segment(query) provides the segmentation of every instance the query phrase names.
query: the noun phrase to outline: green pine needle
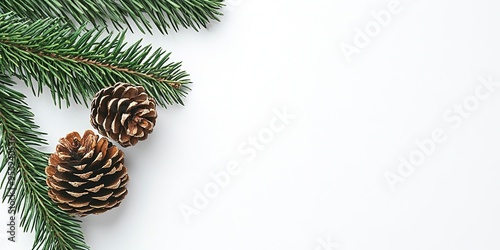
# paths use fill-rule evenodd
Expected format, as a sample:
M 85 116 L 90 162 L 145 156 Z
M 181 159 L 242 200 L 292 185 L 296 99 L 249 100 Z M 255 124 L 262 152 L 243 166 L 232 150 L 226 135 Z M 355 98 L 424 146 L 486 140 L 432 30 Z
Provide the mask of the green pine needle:
M 71 98 L 77 103 L 87 104 L 98 90 L 105 87 L 114 85 L 118 81 L 144 86 L 150 95 L 156 99 L 159 105 L 164 106 L 175 103 L 183 104 L 182 98 L 186 95 L 189 89 L 186 84 L 190 83 L 187 72 L 180 70 L 181 62 L 169 62 L 170 54 L 161 49 L 152 52 L 152 45 L 143 46 L 140 41 L 128 46 L 125 40 L 125 31 L 115 35 L 105 35 L 102 39 L 103 29 L 94 29 L 87 31 L 83 26 L 76 30 L 56 19 L 44 19 L 33 22 L 27 21 L 9 13 L 0 15 L 0 73 L 18 77 L 26 82 L 36 95 L 40 94 L 46 85 L 50 90 L 54 101 L 60 106 L 63 101 L 69 107 Z
M 48 163 L 48 155 L 39 151 L 35 148 L 48 144 L 40 137 L 45 134 L 38 132 L 38 127 L 33 120 L 34 115 L 24 101 L 25 95 L 11 89 L 13 83 L 7 76 L 0 74 L 0 155 L 3 159 L 0 165 L 0 171 L 7 171 L 7 167 L 14 167 L 14 172 L 5 175 L 0 185 L 4 190 L 2 197 L 4 203 L 10 192 L 8 176 L 13 177 L 16 211 L 21 213 L 21 226 L 26 231 L 35 231 L 35 242 L 32 249 L 55 250 L 84 250 L 89 248 L 85 243 L 83 234 L 80 227 L 80 222 L 57 207 L 48 197 L 48 188 L 45 182 L 46 176 L 44 170 Z
M 118 1 L 114 0 L 2 0 L 0 3 L 0 12 L 6 13 L 12 11 L 21 16 L 36 20 L 43 19 L 49 17 L 59 17 L 71 24 L 73 19 L 79 26 L 91 21 L 94 26 L 105 25 L 108 19 L 117 27 L 130 26 L 128 22 L 129 17 L 143 33 L 147 32 L 152 33 L 152 22 L 161 33 L 168 33 L 169 28 L 176 31 L 181 27 L 190 27 L 198 30 L 203 27 L 206 28 L 208 23 L 212 20 L 219 21 L 218 16 L 222 15 L 219 11 L 224 5 L 222 0 L 122 0 Z

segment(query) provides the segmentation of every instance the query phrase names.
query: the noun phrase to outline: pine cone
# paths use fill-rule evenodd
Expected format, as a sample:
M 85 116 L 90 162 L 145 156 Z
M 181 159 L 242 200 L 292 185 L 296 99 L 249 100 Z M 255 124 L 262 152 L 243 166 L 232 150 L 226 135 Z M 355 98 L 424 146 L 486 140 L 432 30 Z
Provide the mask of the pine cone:
M 145 140 L 152 131 L 155 124 L 157 116 L 155 100 L 148 96 L 143 87 L 119 82 L 113 86 L 100 90 L 95 96 L 91 105 L 91 123 L 94 128 L 98 130 L 101 135 L 106 136 L 118 142 L 121 146 L 126 147 L 134 145 L 139 141 Z
M 99 214 L 118 206 L 127 194 L 126 185 L 128 181 L 127 169 L 124 165 L 124 153 L 105 138 L 100 138 L 91 131 L 87 129 L 81 138 L 78 132 L 69 133 L 66 137 L 60 139 L 55 152 L 49 157 L 49 165 L 45 170 L 47 177 L 46 182 L 49 188 L 49 197 L 63 210 L 73 215 L 84 216 L 90 214 Z

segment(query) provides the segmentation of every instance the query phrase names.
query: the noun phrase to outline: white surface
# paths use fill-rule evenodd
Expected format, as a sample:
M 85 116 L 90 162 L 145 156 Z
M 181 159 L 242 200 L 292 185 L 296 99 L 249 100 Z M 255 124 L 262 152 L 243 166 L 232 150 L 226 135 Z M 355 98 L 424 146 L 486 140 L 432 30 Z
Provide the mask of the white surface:
M 370 13 L 388 8 L 389 0 L 311 1 L 290 0 L 286 1 L 243 0 L 230 2 L 221 23 L 213 23 L 208 30 L 197 32 L 186 30 L 167 36 L 130 34 L 129 41 L 144 37 L 144 42 L 173 51 L 172 59 L 184 62 L 183 68 L 191 74 L 194 83 L 185 105 L 160 110 L 158 124 L 151 139 L 125 150 L 130 175 L 129 194 L 120 207 L 103 215 L 84 218 L 83 226 L 87 243 L 95 250 L 113 249 L 244 250 L 266 249 L 307 250 L 331 249 L 352 250 L 439 250 L 500 249 L 500 94 L 498 90 L 480 102 L 478 106 L 460 126 L 442 116 L 458 118 L 453 110 L 455 104 L 473 100 L 481 77 L 500 81 L 500 3 L 496 1 L 450 0 L 401 0 L 402 9 L 377 36 L 348 63 L 340 48 L 342 43 L 353 43 L 357 27 L 364 29 L 374 18 Z M 90 128 L 87 109 L 81 105 L 59 110 L 53 105 L 49 94 L 28 99 L 51 146 L 45 151 L 53 151 L 58 139 L 73 130 L 82 131 Z M 213 182 L 209 173 L 222 171 L 231 160 L 239 162 L 242 169 L 220 193 L 187 224 L 179 210 L 180 204 L 191 205 L 196 192 Z M 414 141 L 427 139 L 435 129 L 441 129 L 446 139 L 392 192 L 384 176 L 389 171 L 397 173 L 400 156 L 407 158 L 419 150 Z M 272 110 L 285 108 L 296 114 L 295 118 L 248 162 L 249 154 L 243 154 L 237 150 L 250 137 L 264 132 L 275 116 Z M 18 233 L 18 243 L 7 243 L 4 228 L 0 228 L 0 249 L 30 249 L 34 236 Z M 8 220 L 7 212 L 2 212 L 1 222 Z

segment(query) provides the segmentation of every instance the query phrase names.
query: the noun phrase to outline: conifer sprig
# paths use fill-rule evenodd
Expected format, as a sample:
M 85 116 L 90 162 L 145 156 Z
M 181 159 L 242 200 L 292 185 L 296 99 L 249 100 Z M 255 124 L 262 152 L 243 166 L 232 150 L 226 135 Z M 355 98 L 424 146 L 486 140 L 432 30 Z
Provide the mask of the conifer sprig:
M 89 248 L 85 243 L 80 227 L 80 222 L 57 207 L 49 198 L 47 194 L 48 189 L 45 183 L 45 174 L 44 170 L 47 165 L 48 155 L 35 148 L 48 144 L 40 137 L 45 134 L 38 131 L 38 127 L 33 120 L 34 115 L 24 101 L 25 96 L 10 87 L 14 84 L 7 76 L 0 74 L 0 157 L 3 159 L 0 164 L 0 172 L 4 171 L 10 174 L 5 174 L 0 186 L 4 191 L 2 195 L 3 203 L 14 194 L 15 206 L 16 213 L 20 212 L 21 217 L 20 224 L 26 231 L 35 231 L 35 241 L 32 249 L 55 250 L 84 250 Z M 6 168 L 13 168 L 9 172 Z
M 162 33 L 168 33 L 169 28 L 177 31 L 180 27 L 191 28 L 198 30 L 204 27 L 206 28 L 208 23 L 213 20 L 218 21 L 221 14 L 219 11 L 224 5 L 222 0 L 107 0 L 2 0 L 0 3 L 0 12 L 6 13 L 12 11 L 21 16 L 30 18 L 32 20 L 37 20 L 49 17 L 58 17 L 63 18 L 66 23 L 73 23 L 72 20 L 76 21 L 77 27 L 90 21 L 94 26 L 101 25 L 106 25 L 106 21 L 110 21 L 117 27 L 130 26 L 128 19 L 131 19 L 143 33 L 147 32 L 151 34 L 153 25 Z
M 60 106 L 63 101 L 69 106 L 71 98 L 77 103 L 87 103 L 100 88 L 111 86 L 120 81 L 144 86 L 148 93 L 155 98 L 160 105 L 164 106 L 175 103 L 183 104 L 182 99 L 189 89 L 186 84 L 190 83 L 187 73 L 180 69 L 181 62 L 169 62 L 170 54 L 161 49 L 152 52 L 152 45 L 143 46 L 139 41 L 127 47 L 124 31 L 116 35 L 111 34 L 103 36 L 103 29 L 94 29 L 87 31 L 83 26 L 74 31 L 68 24 L 62 23 L 57 19 L 44 19 L 33 22 L 27 21 L 12 14 L 0 14 L 0 71 L 23 80 L 33 89 L 34 94 L 41 94 L 44 85 L 50 89 L 53 99 Z

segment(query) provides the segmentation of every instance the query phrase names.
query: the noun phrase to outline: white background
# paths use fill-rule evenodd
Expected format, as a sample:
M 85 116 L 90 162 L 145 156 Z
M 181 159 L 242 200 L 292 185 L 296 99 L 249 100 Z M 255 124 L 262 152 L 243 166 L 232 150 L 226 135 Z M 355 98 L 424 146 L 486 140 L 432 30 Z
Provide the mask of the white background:
M 220 23 L 212 23 L 207 31 L 184 30 L 167 36 L 135 33 L 128 36 L 130 43 L 144 37 L 144 42 L 173 52 L 172 60 L 183 61 L 183 68 L 191 74 L 192 89 L 184 105 L 159 110 L 158 122 L 150 139 L 124 151 L 130 177 L 129 194 L 120 207 L 99 216 L 89 216 L 82 220 L 87 243 L 95 250 L 119 249 L 308 250 L 332 249 L 351 250 L 470 250 L 499 250 L 500 244 L 500 86 L 495 86 L 491 95 L 475 104 L 475 89 L 482 87 L 480 78 L 500 80 L 500 2 L 491 0 L 400 0 L 401 11 L 348 62 L 341 49 L 342 43 L 354 45 L 357 27 L 362 30 L 376 19 L 370 13 L 388 9 L 389 0 L 355 0 L 343 1 L 321 0 L 243 0 L 229 2 Z M 51 145 L 45 151 L 52 152 L 59 138 L 74 130 L 81 132 L 89 128 L 89 110 L 82 105 L 59 109 L 54 106 L 48 92 L 36 99 L 23 85 L 16 87 L 28 95 L 36 118 Z M 203 208 L 187 222 L 178 208 L 182 205 L 192 206 L 195 192 L 214 182 L 209 173 L 222 171 L 232 159 L 240 164 L 242 171 Z M 389 172 L 398 174 L 399 157 L 407 158 L 420 152 L 415 142 L 428 139 L 436 128 L 444 133 L 445 138 L 402 183 L 397 183 L 393 192 L 384 175 Z M 275 117 L 273 110 L 285 108 L 296 117 L 251 159 L 237 150 L 248 138 L 264 132 Z M 0 226 L 0 249 L 30 249 L 34 235 L 18 232 L 17 243 L 7 242 L 6 226 Z M 465 102 L 476 105 L 460 125 L 443 117 L 459 117 L 452 108 Z M 6 225 L 8 216 L 5 203 L 1 207 L 0 221 Z

